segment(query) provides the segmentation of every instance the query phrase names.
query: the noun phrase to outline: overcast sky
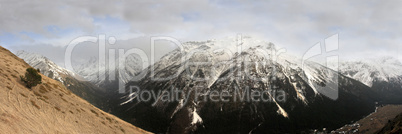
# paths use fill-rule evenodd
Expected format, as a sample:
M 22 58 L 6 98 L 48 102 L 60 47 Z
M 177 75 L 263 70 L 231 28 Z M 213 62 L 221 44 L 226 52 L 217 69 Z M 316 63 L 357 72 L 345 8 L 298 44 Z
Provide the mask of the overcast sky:
M 84 2 L 80 1 L 72 2 L 64 2 L 52 0 L 25 0 L 11 1 L 0 0 L 0 45 L 13 51 L 26 50 L 40 53 L 52 59 L 60 65 L 63 64 L 65 47 L 75 38 L 86 35 L 93 36 L 104 34 L 108 37 L 113 37 L 117 39 L 115 47 L 122 46 L 126 48 L 134 47 L 149 50 L 150 36 L 167 36 L 175 38 L 183 42 L 197 40 L 217 39 L 240 34 L 253 36 L 271 42 L 287 49 L 289 53 L 300 56 L 312 46 L 335 34 L 339 34 L 339 50 L 341 59 L 350 59 L 358 57 L 391 56 L 402 59 L 402 46 L 401 42 L 402 30 L 402 1 L 395 0 L 383 1 L 360 0 L 352 1 L 343 0 L 329 1 L 318 0 L 304 1 L 291 1 L 285 0 L 275 1 L 263 0 L 259 1 L 253 0 L 242 1 L 226 0 L 167 1 L 142 0 L 138 1 L 119 1 L 115 2 L 101 1 Z M 81 55 L 97 55 L 96 46 L 92 45 L 88 48 L 81 47 L 74 54 Z M 161 56 L 175 47 L 168 44 L 160 44 L 157 51 Z

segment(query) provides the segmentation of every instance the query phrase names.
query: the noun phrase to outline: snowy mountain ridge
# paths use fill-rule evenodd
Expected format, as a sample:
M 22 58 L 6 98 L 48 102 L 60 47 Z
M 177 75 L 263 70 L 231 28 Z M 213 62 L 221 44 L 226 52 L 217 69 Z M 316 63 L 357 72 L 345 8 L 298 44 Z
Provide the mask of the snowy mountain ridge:
M 136 75 L 136 74 L 142 70 L 142 66 L 140 58 L 137 57 L 137 55 L 128 55 L 130 56 L 126 57 L 125 62 L 123 67 L 119 67 L 116 59 L 115 68 L 110 68 L 110 70 L 107 64 L 106 67 L 99 68 L 98 62 L 98 58 L 96 57 L 92 57 L 86 62 L 77 66 L 75 70 L 77 71 L 75 72 L 91 82 L 92 83 L 96 85 L 101 86 L 108 82 L 109 82 L 109 77 L 110 71 L 115 71 L 114 75 L 115 75 L 116 78 L 111 80 L 120 80 L 126 83 L 130 80 L 129 79 Z M 124 70 L 125 74 L 121 74 L 119 70 Z M 101 78 L 106 78 L 104 79 L 99 79 Z
M 59 66 L 46 57 L 40 54 L 29 52 L 22 50 L 16 52 L 16 56 L 20 57 L 22 59 L 30 65 L 36 68 L 39 68 L 42 74 L 43 74 L 51 78 L 59 81 L 63 83 L 64 83 L 65 80 L 63 76 L 61 75 L 68 75 L 76 77 L 80 77 L 79 76 L 72 72 Z
M 362 60 L 358 60 L 342 62 L 339 65 L 339 71 L 344 75 L 359 81 L 365 84 L 370 87 L 374 86 L 373 85 L 373 82 L 377 81 L 394 82 L 398 82 L 402 84 L 402 66 L 401 62 L 397 59 L 392 57 L 382 57 L 378 58 L 374 58 Z

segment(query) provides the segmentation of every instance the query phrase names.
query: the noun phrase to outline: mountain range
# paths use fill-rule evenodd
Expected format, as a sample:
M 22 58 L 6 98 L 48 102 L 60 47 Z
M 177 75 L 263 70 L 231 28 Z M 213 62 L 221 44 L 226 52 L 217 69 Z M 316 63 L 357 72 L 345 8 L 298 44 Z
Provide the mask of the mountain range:
M 123 67 L 116 66 L 116 71 L 107 67 L 99 70 L 98 59 L 93 57 L 83 64 L 76 66 L 77 74 L 58 66 L 47 58 L 38 54 L 20 51 L 16 54 L 30 65 L 41 70 L 43 74 L 64 84 L 69 90 L 100 108 L 146 130 L 157 133 L 298 133 L 302 132 L 309 133 L 313 130 L 325 128 L 329 130 L 333 130 L 353 121 L 361 118 L 374 111 L 376 104 L 402 104 L 402 73 L 400 69 L 402 65 L 397 59 L 391 57 L 339 62 L 339 71 L 314 62 L 307 61 L 302 65 L 299 58 L 285 53 L 281 53 L 274 44 L 251 37 L 244 37 L 240 39 L 230 37 L 221 40 L 193 41 L 183 43 L 183 47 L 170 52 L 148 68 L 142 69 L 141 59 L 134 55 L 127 56 Z M 171 97 L 169 101 L 163 100 L 164 94 L 146 95 L 150 100 L 144 101 L 139 99 L 144 92 L 159 93 L 167 93 L 178 90 L 181 94 Z M 268 98 L 267 101 L 254 101 L 253 99 L 239 100 L 243 95 L 249 96 L 259 91 L 261 98 Z M 214 92 L 230 94 L 223 99 L 229 101 L 211 101 Z M 119 80 L 125 84 L 126 91 L 123 95 L 117 92 Z M 115 71 L 115 80 L 109 80 L 109 70 Z M 128 79 L 140 75 L 144 77 L 138 80 Z M 88 80 L 87 82 L 74 79 L 80 77 Z M 125 73 L 119 73 L 123 68 Z M 133 91 L 134 86 L 137 90 Z
M 118 116 L 148 131 L 159 133 L 216 133 L 293 133 L 308 132 L 313 129 L 322 128 L 334 129 L 344 124 L 362 117 L 374 111 L 375 103 L 378 99 L 374 90 L 360 82 L 345 76 L 331 69 L 314 62 L 306 62 L 303 67 L 297 62 L 297 58 L 284 54 L 276 57 L 276 49 L 274 44 L 249 37 L 244 37 L 240 42 L 235 38 L 184 43 L 182 49 L 176 49 L 165 56 L 158 62 L 144 70 L 139 74 L 145 74 L 144 78 L 139 81 L 133 81 L 128 83 L 127 87 L 134 86 L 144 91 L 151 92 L 168 92 L 174 89 L 180 90 L 182 94 L 173 99 L 178 101 L 165 101 L 161 98 L 163 94 L 148 101 L 142 101 L 138 99 L 142 92 L 128 92 L 122 105 L 122 110 Z M 270 98 L 268 102 L 258 101 L 238 101 L 234 94 L 239 91 L 249 96 L 252 92 L 265 92 L 261 96 Z M 210 98 L 213 92 L 226 92 L 230 94 L 227 102 L 195 99 L 198 98 Z M 273 96 L 281 91 L 286 101 L 281 101 Z M 193 92 L 202 92 L 197 95 Z M 241 47 L 242 51 L 236 51 Z M 339 87 L 334 85 L 339 83 Z

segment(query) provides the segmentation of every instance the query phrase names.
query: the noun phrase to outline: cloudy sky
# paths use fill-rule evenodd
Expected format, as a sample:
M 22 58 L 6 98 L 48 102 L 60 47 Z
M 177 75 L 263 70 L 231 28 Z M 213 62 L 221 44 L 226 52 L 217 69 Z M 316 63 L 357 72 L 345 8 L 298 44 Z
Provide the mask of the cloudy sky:
M 393 0 L 385 1 L 376 1 L 366 0 L 348 1 L 344 0 L 330 1 L 315 0 L 307 1 L 291 1 L 287 0 L 275 1 L 266 0 L 262 1 L 253 0 L 247 1 L 226 0 L 166 1 L 143 0 L 110 2 L 106 1 L 70 1 L 64 2 L 52 0 L 47 1 L 25 0 L 17 1 L 0 0 L 0 45 L 10 49 L 14 52 L 18 50 L 26 50 L 43 54 L 63 66 L 64 52 L 67 45 L 73 40 L 81 36 L 97 36 L 104 33 L 107 37 L 113 37 L 117 39 L 114 47 L 139 48 L 149 51 L 150 36 L 167 36 L 175 38 L 182 42 L 197 40 L 217 39 L 240 34 L 253 36 L 271 42 L 287 49 L 289 53 L 300 56 L 312 46 L 335 34 L 339 34 L 339 53 L 341 59 L 352 59 L 357 57 L 390 56 L 402 59 L 402 42 L 401 38 L 402 34 L 402 1 Z M 77 48 L 75 54 L 81 57 L 97 53 L 96 45 Z M 168 44 L 159 44 L 157 53 L 163 55 L 175 47 Z

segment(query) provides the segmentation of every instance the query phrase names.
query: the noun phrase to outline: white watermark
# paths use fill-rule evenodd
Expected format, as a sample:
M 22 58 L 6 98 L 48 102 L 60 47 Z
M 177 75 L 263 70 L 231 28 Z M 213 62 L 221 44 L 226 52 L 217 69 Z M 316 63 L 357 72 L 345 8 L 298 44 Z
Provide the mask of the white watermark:
M 127 100 L 124 104 L 135 100 L 137 102 L 148 102 L 152 101 L 152 106 L 159 102 L 179 102 L 185 105 L 191 98 L 193 102 L 197 102 L 201 101 L 205 102 L 209 101 L 214 102 L 226 102 L 224 103 L 231 102 L 276 102 L 278 103 L 286 101 L 286 92 L 281 89 L 274 89 L 264 90 L 252 89 L 246 85 L 242 90 L 236 87 L 232 90 L 197 90 L 197 88 L 193 88 L 186 92 L 181 89 L 176 88 L 172 86 L 170 89 L 164 90 L 142 90 L 137 86 L 130 86 L 128 95 L 125 99 Z
M 252 57 L 246 57 L 241 59 L 231 60 L 245 53 L 244 49 L 250 49 L 244 46 L 243 37 L 240 35 L 237 36 L 235 49 L 216 48 L 216 50 L 204 49 L 189 49 L 177 39 L 170 37 L 150 37 L 150 56 L 148 56 L 146 51 L 138 48 L 122 49 L 110 48 L 106 50 L 106 44 L 115 45 L 116 41 L 116 37 L 110 37 L 106 40 L 106 35 L 97 36 L 85 36 L 77 38 L 70 42 L 65 52 L 65 67 L 75 73 L 72 63 L 72 55 L 74 48 L 84 42 L 98 43 L 98 79 L 101 81 L 107 80 L 106 75 L 112 81 L 117 80 L 119 93 L 123 94 L 129 92 L 128 100 L 147 101 L 153 100 L 156 101 L 162 98 L 167 101 L 182 101 L 180 100 L 173 100 L 181 98 L 186 102 L 188 97 L 173 96 L 176 94 L 183 94 L 182 89 L 176 89 L 172 87 L 171 90 L 159 89 L 161 90 L 142 90 L 138 87 L 131 87 L 126 92 L 126 81 L 132 81 L 139 82 L 144 79 L 155 81 L 167 81 L 175 79 L 184 74 L 191 81 L 202 82 L 206 83 L 203 88 L 208 89 L 212 84 L 230 80 L 242 80 L 260 82 L 265 82 L 269 80 L 276 80 L 276 75 L 279 71 L 275 64 L 281 54 L 285 53 L 286 49 L 277 49 L 273 47 L 266 48 L 256 47 Z M 335 53 L 338 49 L 338 34 L 325 39 L 325 45 L 318 43 L 306 51 L 301 60 L 301 66 L 304 76 L 299 76 L 316 92 L 334 100 L 338 99 L 338 55 L 334 54 L 326 57 L 325 69 L 323 71 L 324 78 L 317 78 L 311 75 L 316 73 L 317 69 L 309 65 L 309 59 L 315 57 L 326 56 L 326 53 Z M 226 90 L 190 90 L 184 93 L 188 95 L 193 94 L 196 100 L 213 101 L 261 101 L 266 102 L 275 101 L 279 102 L 287 100 L 285 90 L 275 90 L 267 89 L 263 90 L 257 89 L 250 89 L 247 85 L 241 89 L 236 88 L 230 91 Z M 155 63 L 156 59 L 155 45 L 157 41 L 163 41 L 173 43 L 177 48 L 175 53 L 177 57 L 172 61 L 177 67 L 171 72 L 159 72 L 158 67 L 150 64 Z M 126 73 L 126 58 L 131 55 L 136 55 L 139 57 L 142 71 L 134 76 L 123 75 Z M 212 54 L 217 52 L 231 56 L 230 58 L 216 62 Z M 203 77 L 196 77 L 194 69 L 199 67 L 203 69 L 207 69 Z M 258 71 L 265 67 L 269 68 L 271 72 L 266 75 L 260 76 L 254 74 Z M 204 55 L 204 60 L 200 61 L 194 61 L 190 60 L 198 55 Z M 222 67 L 234 62 L 234 67 L 227 69 Z M 157 73 L 169 73 L 169 75 L 160 75 Z M 228 74 L 221 76 L 223 70 Z M 251 58 L 258 59 L 253 61 Z M 207 93 L 199 91 L 208 91 Z

